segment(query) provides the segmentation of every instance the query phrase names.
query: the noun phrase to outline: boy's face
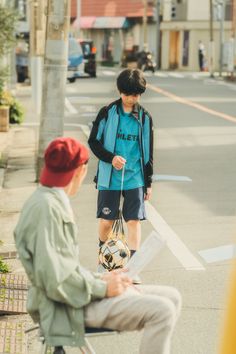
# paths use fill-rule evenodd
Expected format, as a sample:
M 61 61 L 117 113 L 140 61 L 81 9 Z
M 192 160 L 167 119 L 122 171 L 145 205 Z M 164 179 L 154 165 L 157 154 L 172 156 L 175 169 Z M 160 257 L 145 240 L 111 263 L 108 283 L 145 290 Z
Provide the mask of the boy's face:
M 139 102 L 140 100 L 141 95 L 139 94 L 135 94 L 127 95 L 123 93 L 119 94 L 121 95 L 122 102 L 124 106 L 132 108 L 135 104 Z

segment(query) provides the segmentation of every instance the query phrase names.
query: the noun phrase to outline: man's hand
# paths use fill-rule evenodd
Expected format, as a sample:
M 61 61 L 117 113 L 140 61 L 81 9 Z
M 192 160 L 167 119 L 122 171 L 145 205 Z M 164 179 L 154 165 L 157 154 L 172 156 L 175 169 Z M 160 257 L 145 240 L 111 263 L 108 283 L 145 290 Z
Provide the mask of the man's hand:
M 108 283 L 107 284 L 107 288 L 106 297 L 112 297 L 120 295 L 126 290 L 126 288 L 132 284 L 132 280 L 126 275 L 125 274 L 125 270 L 119 269 L 106 273 L 104 273 L 101 278 L 103 280 Z
M 147 190 L 144 196 L 144 200 L 150 200 L 151 199 L 152 189 L 150 186 L 148 189 L 147 187 Z
M 118 155 L 114 157 L 112 161 L 112 165 L 115 169 L 120 170 L 123 168 L 126 162 L 126 160 L 121 156 Z

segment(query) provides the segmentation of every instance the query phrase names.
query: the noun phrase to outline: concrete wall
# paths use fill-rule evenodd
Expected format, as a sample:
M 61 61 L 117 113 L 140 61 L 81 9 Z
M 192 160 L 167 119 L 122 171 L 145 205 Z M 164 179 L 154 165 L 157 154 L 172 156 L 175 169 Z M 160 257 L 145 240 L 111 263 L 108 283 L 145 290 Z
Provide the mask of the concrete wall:
M 196 20 L 208 20 L 209 18 L 209 1 L 207 0 L 188 0 L 187 5 L 187 21 Z
M 161 69 L 165 70 L 169 70 L 169 61 L 170 39 L 170 31 L 180 31 L 179 50 L 179 65 L 178 69 L 186 71 L 199 71 L 198 58 L 198 43 L 200 39 L 203 43 L 206 50 L 206 55 L 207 61 L 209 54 L 209 33 L 208 22 L 180 22 L 176 23 L 171 22 L 167 23 L 163 23 L 161 28 L 162 34 L 162 50 L 161 65 Z M 214 40 L 215 46 L 214 55 L 215 59 L 214 66 L 214 70 L 219 71 L 220 40 L 220 36 L 219 23 L 214 23 Z M 184 30 L 189 30 L 189 66 L 182 66 L 183 44 L 183 34 Z M 224 33 L 225 37 L 225 41 L 229 41 L 231 34 L 231 22 L 225 22 L 225 29 Z
M 162 31 L 162 36 L 161 57 L 161 69 L 164 70 L 168 70 L 169 68 L 169 50 L 170 32 L 166 30 L 164 31 Z

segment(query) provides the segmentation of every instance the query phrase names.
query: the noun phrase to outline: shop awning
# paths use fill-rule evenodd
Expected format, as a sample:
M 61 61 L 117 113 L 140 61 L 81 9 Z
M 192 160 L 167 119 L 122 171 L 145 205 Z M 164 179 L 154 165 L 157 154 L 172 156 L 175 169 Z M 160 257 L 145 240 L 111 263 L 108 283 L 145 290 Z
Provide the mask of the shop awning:
M 86 29 L 93 28 L 94 23 L 96 19 L 96 17 L 90 16 L 83 16 L 78 19 L 78 18 L 73 22 L 72 27 L 75 29 L 81 28 L 82 29 Z
M 106 29 L 119 28 L 125 28 L 129 27 L 129 23 L 126 17 L 96 17 L 96 19 L 93 25 L 93 28 L 99 29 L 103 29 L 108 28 Z

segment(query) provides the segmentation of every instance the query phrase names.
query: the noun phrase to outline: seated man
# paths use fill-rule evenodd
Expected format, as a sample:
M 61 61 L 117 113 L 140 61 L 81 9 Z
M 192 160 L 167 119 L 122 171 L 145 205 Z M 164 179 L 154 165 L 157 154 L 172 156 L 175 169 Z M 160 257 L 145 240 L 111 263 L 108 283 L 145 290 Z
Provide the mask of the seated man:
M 148 354 L 170 354 L 170 341 L 173 330 L 180 311 L 181 301 L 180 295 L 174 288 L 163 286 L 135 286 L 122 269 L 103 274 L 93 273 L 83 268 L 79 262 L 76 225 L 68 196 L 72 196 L 76 194 L 86 174 L 89 156 L 87 148 L 78 141 L 71 138 L 58 138 L 51 142 L 45 152 L 45 166 L 41 173 L 39 186 L 24 205 L 17 225 L 14 232 L 16 246 L 23 265 L 31 282 L 28 296 L 27 309 L 35 322 L 39 322 L 47 343 L 52 346 L 76 346 L 80 347 L 84 345 L 84 326 L 104 327 L 121 331 L 144 330 L 139 353 Z

